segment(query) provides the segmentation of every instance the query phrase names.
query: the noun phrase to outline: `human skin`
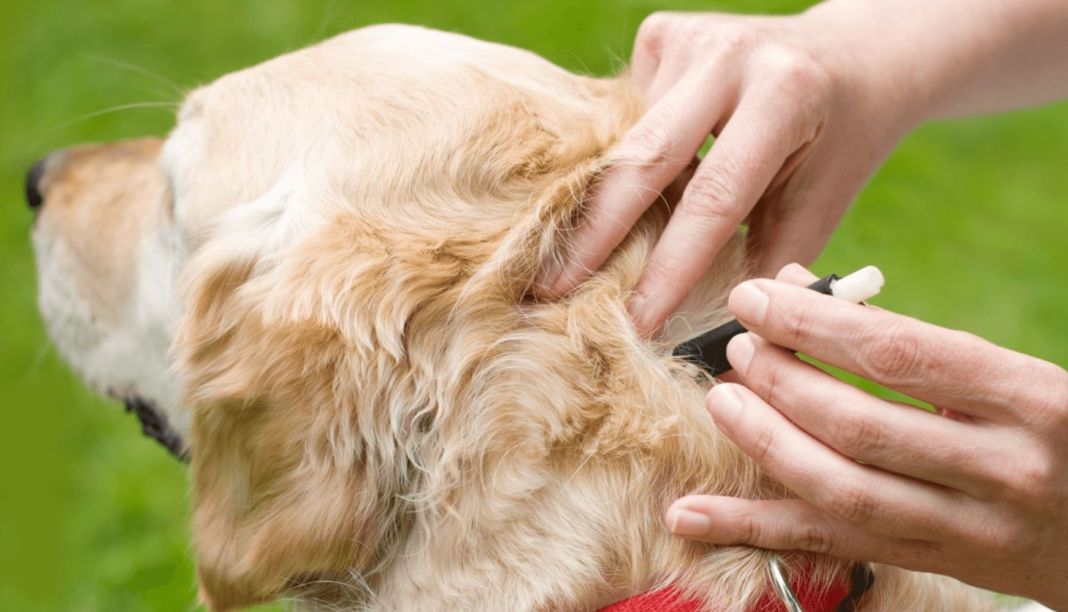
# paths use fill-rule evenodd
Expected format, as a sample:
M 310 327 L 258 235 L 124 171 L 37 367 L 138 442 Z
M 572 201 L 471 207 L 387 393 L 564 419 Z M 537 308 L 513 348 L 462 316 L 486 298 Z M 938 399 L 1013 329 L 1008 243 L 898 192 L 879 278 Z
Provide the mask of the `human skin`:
M 645 20 L 638 31 L 631 64 L 634 80 L 646 98 L 649 110 L 622 140 L 613 155 L 618 159 L 591 196 L 587 213 L 573 233 L 566 261 L 547 267 L 536 283 L 535 294 L 552 299 L 566 294 L 602 264 L 640 216 L 657 201 L 660 191 L 686 169 L 710 133 L 717 141 L 695 170 L 637 286 L 630 310 L 638 331 L 651 335 L 676 308 L 741 222 L 748 221 L 748 239 L 761 275 L 769 275 L 789 261 L 811 262 L 820 252 L 848 205 L 904 134 L 933 118 L 980 114 L 1068 97 L 1068 4 L 1062 0 L 830 0 L 796 16 L 771 17 L 700 13 L 655 13 Z
M 872 308 L 843 303 L 792 286 L 811 278 L 803 269 L 789 267 L 781 275 L 784 282 L 753 280 L 732 292 L 730 309 L 752 331 L 732 341 L 728 355 L 743 384 L 720 384 L 709 394 L 708 409 L 722 430 L 800 498 L 795 500 L 758 501 L 692 496 L 674 503 L 665 519 L 674 533 L 715 543 L 809 550 L 948 574 L 987 588 L 1029 596 L 1054 607 L 1068 607 L 1068 469 L 1068 374 L 1058 366 L 1001 348 L 974 337 Z M 852 199 L 903 135 L 930 119 L 989 113 L 1068 97 L 1068 2 L 1059 0 L 831 0 L 793 17 L 751 17 L 717 14 L 654 14 L 640 26 L 631 67 L 650 109 L 618 145 L 617 162 L 598 185 L 570 242 L 568 259 L 541 274 L 534 291 L 546 299 L 565 295 L 601 264 L 668 183 L 688 167 L 709 133 L 716 142 L 696 169 L 636 288 L 630 310 L 639 333 L 653 334 L 672 313 L 740 223 L 748 222 L 747 238 L 761 275 L 769 275 L 788 261 L 810 262 L 818 254 Z M 939 415 L 874 398 L 807 365 L 783 345 L 936 405 Z
M 729 296 L 729 309 L 750 332 L 732 339 L 727 356 L 742 384 L 718 384 L 707 396 L 707 409 L 719 428 L 768 472 L 798 495 L 800 499 L 761 501 L 696 495 L 677 500 L 666 513 L 667 526 L 675 534 L 723 545 L 744 544 L 763 548 L 807 550 L 950 575 L 981 587 L 1030 597 L 1059 610 L 1068 607 L 1068 480 L 1068 372 L 1054 364 L 1000 347 L 967 333 L 945 329 L 884 310 L 848 303 L 802 288 L 816 277 L 797 264 L 784 268 L 776 281 L 761 279 L 740 284 Z M 788 347 L 934 405 L 940 414 L 876 398 L 802 361 Z

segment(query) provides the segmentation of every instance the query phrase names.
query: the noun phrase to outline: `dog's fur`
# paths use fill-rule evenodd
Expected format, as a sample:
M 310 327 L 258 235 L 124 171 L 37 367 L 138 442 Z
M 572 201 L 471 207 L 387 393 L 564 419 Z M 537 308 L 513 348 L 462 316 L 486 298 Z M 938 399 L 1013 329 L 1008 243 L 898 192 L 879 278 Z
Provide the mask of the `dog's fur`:
M 719 434 L 702 408 L 708 378 L 670 356 L 671 346 L 723 320 L 726 291 L 746 275 L 741 239 L 733 240 L 661 336 L 651 342 L 635 335 L 624 306 L 668 212 L 660 207 L 645 216 L 601 271 L 567 299 L 547 304 L 526 297 L 535 271 L 555 258 L 597 175 L 612 161 L 612 147 L 643 109 L 627 80 L 575 76 L 519 50 L 419 28 L 382 25 L 357 31 L 223 78 L 189 96 L 164 147 L 152 140 L 73 150 L 50 157 L 42 185 L 47 199 L 33 233 L 40 266 L 42 313 L 63 356 L 99 391 L 153 400 L 191 443 L 195 538 L 202 599 L 217 611 L 296 594 L 305 604 L 389 610 L 587 610 L 670 583 L 707 601 L 710 609 L 747 610 L 768 588 L 765 551 L 739 547 L 716 548 L 672 537 L 661 527 L 664 510 L 679 495 L 700 492 L 759 498 L 786 494 Z M 989 597 L 948 579 L 877 566 L 875 587 L 863 601 L 867 610 L 978 610 L 992 607 Z M 842 579 L 846 564 L 812 555 L 792 555 L 789 566 L 823 585 Z

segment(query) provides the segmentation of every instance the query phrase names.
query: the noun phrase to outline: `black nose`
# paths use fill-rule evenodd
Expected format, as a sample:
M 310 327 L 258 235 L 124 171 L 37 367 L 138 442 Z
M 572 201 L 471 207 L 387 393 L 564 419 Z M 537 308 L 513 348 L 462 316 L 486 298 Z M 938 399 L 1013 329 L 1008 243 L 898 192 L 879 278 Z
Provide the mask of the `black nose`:
M 40 190 L 40 181 L 44 173 L 47 158 L 42 158 L 31 167 L 26 176 L 25 187 L 25 193 L 27 202 L 30 208 L 35 211 L 41 207 L 44 201 L 43 197 Z

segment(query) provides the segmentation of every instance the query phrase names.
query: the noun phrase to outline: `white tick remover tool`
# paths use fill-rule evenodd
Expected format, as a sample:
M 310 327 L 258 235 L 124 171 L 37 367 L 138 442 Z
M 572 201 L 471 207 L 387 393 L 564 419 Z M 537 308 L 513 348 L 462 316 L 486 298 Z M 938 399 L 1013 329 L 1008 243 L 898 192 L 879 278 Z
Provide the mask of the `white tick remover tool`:
M 733 320 L 692 339 L 678 346 L 674 351 L 675 356 L 687 359 L 701 366 L 713 376 L 717 376 L 731 369 L 726 356 L 726 346 L 732 338 L 747 331 L 737 320 Z M 822 278 L 807 287 L 812 290 L 855 303 L 859 303 L 871 298 L 879 293 L 884 284 L 884 276 L 876 266 L 867 266 L 844 277 L 831 274 Z

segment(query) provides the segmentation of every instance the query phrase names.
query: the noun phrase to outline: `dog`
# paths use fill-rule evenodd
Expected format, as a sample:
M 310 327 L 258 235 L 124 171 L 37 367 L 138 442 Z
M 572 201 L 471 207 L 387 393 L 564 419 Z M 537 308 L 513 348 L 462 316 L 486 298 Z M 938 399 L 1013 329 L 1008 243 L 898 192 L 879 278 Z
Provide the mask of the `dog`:
M 28 179 L 42 316 L 57 348 L 88 385 L 137 409 L 151 434 L 190 460 L 200 599 L 212 610 L 230 610 L 289 596 L 308 608 L 396 610 L 592 610 L 644 593 L 669 591 L 696 610 L 768 610 L 770 552 L 744 547 L 716 547 L 672 537 L 661 525 L 669 502 L 691 492 L 771 499 L 788 495 L 720 434 L 701 407 L 711 380 L 692 364 L 671 356 L 671 347 L 724 321 L 728 290 L 748 275 L 742 238 L 733 239 L 660 335 L 642 339 L 630 325 L 626 303 L 677 194 L 669 189 L 594 277 L 560 302 L 532 300 L 529 289 L 538 269 L 560 257 L 570 229 L 581 220 L 585 196 L 613 160 L 613 147 L 644 109 L 627 75 L 603 79 L 574 75 L 526 51 L 414 26 L 382 25 L 358 30 L 226 76 L 187 95 L 170 136 L 64 150 L 41 160 Z M 871 588 L 854 603 L 862 610 L 983 610 L 997 607 L 992 596 L 950 579 L 873 564 Z M 848 580 L 854 564 L 813 554 L 784 555 L 791 578 L 823 591 Z

